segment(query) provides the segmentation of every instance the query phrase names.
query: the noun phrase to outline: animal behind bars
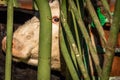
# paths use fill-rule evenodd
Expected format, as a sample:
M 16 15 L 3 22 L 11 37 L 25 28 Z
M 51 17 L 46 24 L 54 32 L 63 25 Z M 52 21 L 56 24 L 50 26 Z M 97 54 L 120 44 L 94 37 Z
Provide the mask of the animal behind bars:
M 13 60 L 17 62 L 24 62 L 31 65 L 37 66 L 38 64 L 38 55 L 39 39 L 39 31 L 40 27 L 39 27 L 40 25 L 39 20 L 38 18 L 34 16 L 35 17 L 33 17 L 22 25 L 23 26 L 19 26 L 19 28 L 15 31 L 13 35 L 12 48 L 12 52 Z M 60 13 L 59 8 L 59 4 L 58 0 L 53 0 L 55 1 L 49 1 L 50 9 L 51 7 L 52 19 L 52 42 L 51 59 L 51 68 L 54 69 L 60 69 L 60 63 L 59 46 L 59 17 Z M 2 41 L 2 48 L 4 52 L 6 49 L 6 37 L 4 37 L 4 39 Z

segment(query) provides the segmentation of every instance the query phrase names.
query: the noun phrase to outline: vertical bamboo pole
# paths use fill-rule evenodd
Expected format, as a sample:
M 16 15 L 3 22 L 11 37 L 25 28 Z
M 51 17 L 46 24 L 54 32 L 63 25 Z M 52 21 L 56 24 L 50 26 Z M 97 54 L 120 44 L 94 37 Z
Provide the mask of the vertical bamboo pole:
M 118 35 L 117 34 L 119 33 L 120 27 L 120 0 L 117 0 L 116 2 L 115 11 L 113 19 L 113 22 L 111 26 L 110 32 L 110 36 L 109 36 L 106 48 L 105 59 L 103 69 L 101 80 L 109 80 L 109 76 L 111 69 L 112 64 L 114 56 L 114 52 L 116 43 L 117 43 L 117 39 Z
M 50 69 L 51 61 L 50 63 L 51 57 L 51 48 L 52 32 L 52 19 L 49 5 L 48 0 L 36 0 L 36 3 L 38 7 L 40 15 L 40 31 L 39 46 L 39 55 L 38 62 L 39 60 L 38 65 L 38 73 L 37 80 L 50 80 L 50 75 L 51 71 Z
M 11 71 L 12 57 L 12 53 L 11 55 L 12 51 L 12 41 L 13 27 L 13 0 L 8 0 L 8 4 L 7 13 L 7 37 L 6 50 L 6 56 L 5 69 L 5 80 L 11 80 Z

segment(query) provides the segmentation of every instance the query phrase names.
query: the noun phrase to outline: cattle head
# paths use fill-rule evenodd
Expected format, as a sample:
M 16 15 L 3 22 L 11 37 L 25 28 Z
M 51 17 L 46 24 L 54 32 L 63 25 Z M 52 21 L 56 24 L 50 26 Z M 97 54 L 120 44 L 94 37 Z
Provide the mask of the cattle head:
M 39 39 L 39 35 L 40 23 L 38 18 L 34 16 L 35 17 L 33 17 L 22 25 L 23 26 L 19 26 L 19 28 L 14 32 L 13 37 L 12 50 L 13 60 L 19 62 L 24 62 L 28 64 L 37 66 L 38 62 L 38 53 Z M 59 50 L 59 17 L 60 13 L 59 8 L 59 4 L 58 0 L 53 0 L 55 1 L 50 1 L 49 4 L 51 9 L 52 17 L 52 42 L 51 63 L 51 67 L 57 69 L 55 68 L 60 68 Z M 6 49 L 6 36 L 2 41 L 2 48 L 4 52 Z

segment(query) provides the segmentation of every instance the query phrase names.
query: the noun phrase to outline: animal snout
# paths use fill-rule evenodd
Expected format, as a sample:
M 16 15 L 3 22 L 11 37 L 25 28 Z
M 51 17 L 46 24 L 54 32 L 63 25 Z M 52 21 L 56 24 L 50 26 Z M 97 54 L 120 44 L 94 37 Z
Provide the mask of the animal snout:
M 13 38 L 12 43 L 12 56 L 16 58 L 22 59 L 26 59 L 28 56 L 27 52 L 26 55 L 24 52 L 23 54 L 24 45 L 20 43 L 17 39 Z M 3 51 L 6 51 L 6 36 L 2 41 L 2 47 Z
M 13 37 L 12 44 L 12 50 L 13 48 L 17 50 L 21 50 L 22 48 L 22 47 L 19 42 L 15 39 Z M 6 49 L 6 40 L 7 40 L 5 36 L 4 39 L 2 41 L 2 48 L 4 52 Z M 16 45 L 17 45 L 17 46 L 16 47 Z

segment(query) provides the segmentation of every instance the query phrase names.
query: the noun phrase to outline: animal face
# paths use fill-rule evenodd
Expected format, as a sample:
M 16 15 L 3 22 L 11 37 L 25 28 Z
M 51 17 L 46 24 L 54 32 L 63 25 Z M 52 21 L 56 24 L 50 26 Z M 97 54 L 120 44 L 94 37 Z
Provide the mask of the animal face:
M 13 37 L 13 41 L 12 50 L 13 60 L 19 62 L 24 62 L 28 64 L 37 66 L 38 62 L 38 54 L 39 34 L 40 24 L 39 19 L 34 16 L 35 17 L 33 17 L 24 24 L 21 26 L 14 32 Z M 51 9 L 52 17 L 52 42 L 51 63 L 51 67 L 56 69 L 60 67 L 59 50 L 59 14 L 60 16 L 59 8 L 59 4 L 58 0 L 54 0 L 54 1 L 49 3 Z M 6 49 L 6 36 L 2 41 L 2 48 L 4 52 Z

